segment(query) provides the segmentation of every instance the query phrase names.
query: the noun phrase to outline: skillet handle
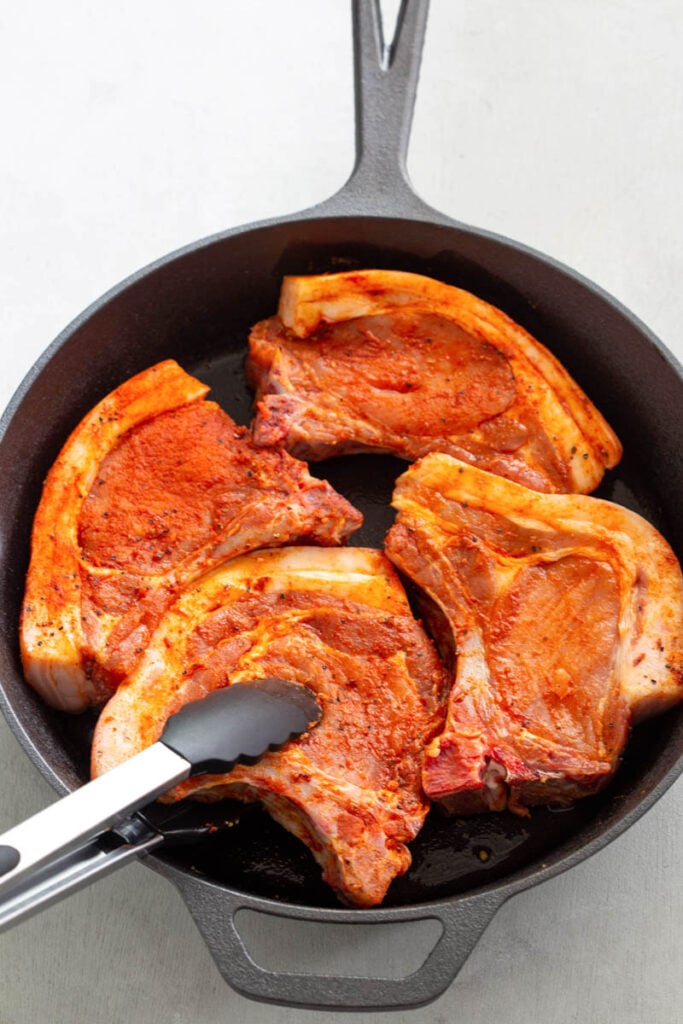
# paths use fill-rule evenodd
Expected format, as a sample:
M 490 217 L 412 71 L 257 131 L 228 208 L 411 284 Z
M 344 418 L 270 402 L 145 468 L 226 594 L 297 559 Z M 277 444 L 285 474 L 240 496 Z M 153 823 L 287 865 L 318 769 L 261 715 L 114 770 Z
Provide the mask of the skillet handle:
M 248 998 L 290 1007 L 325 1010 L 381 1011 L 423 1006 L 440 996 L 453 980 L 504 899 L 499 893 L 487 893 L 421 908 L 392 908 L 388 911 L 340 911 L 300 907 L 275 910 L 271 901 L 239 896 L 203 879 L 183 875 L 174 879 L 222 975 L 231 987 Z M 330 923 L 386 923 L 437 920 L 443 929 L 437 943 L 417 970 L 401 979 L 281 973 L 261 967 L 251 957 L 239 933 L 235 917 L 242 908 L 289 919 Z
M 318 212 L 420 217 L 428 220 L 435 212 L 421 200 L 412 189 L 406 169 L 406 159 L 430 0 L 401 0 L 393 42 L 384 38 L 379 0 L 352 0 L 355 102 L 356 159 L 351 176 L 341 190 L 314 209 Z

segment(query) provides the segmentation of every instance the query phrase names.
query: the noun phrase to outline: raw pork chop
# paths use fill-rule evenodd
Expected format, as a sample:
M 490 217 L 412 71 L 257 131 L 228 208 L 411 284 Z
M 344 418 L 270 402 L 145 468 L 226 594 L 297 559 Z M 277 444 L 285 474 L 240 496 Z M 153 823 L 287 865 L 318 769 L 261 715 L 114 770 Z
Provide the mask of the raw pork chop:
M 599 483 L 606 468 L 617 464 L 622 448 L 611 429 L 571 377 L 546 349 L 499 310 L 467 292 L 420 275 L 379 270 L 328 275 L 284 278 L 278 316 L 255 325 L 250 336 L 249 376 L 257 394 L 254 440 L 262 445 L 282 445 L 298 457 L 314 460 L 356 452 L 388 452 L 412 461 L 432 451 L 442 451 L 540 491 L 591 492 Z
M 168 360 L 127 381 L 96 406 L 72 433 L 47 477 L 34 525 L 21 628 L 22 655 L 27 679 L 49 703 L 72 712 L 103 703 L 136 662 L 164 609 L 183 586 L 216 564 L 252 549 L 298 542 L 338 544 L 361 523 L 361 515 L 325 482 L 310 477 L 306 466 L 285 453 L 254 448 L 244 433 L 216 404 L 203 400 L 208 388 Z
M 683 698 L 683 581 L 677 559 L 657 530 L 636 514 L 609 502 L 584 496 L 539 494 L 438 453 L 425 457 L 398 479 L 393 502 L 400 513 L 386 540 L 390 559 L 428 595 L 446 619 L 455 642 L 457 660 L 445 729 L 428 747 L 424 773 L 425 792 L 453 812 L 461 813 L 553 802 L 565 803 L 598 790 L 615 770 L 630 724 L 666 708 Z
M 397 574 L 382 553 L 366 549 L 295 548 L 253 553 L 222 566 L 183 593 L 165 615 L 143 659 L 102 712 L 93 742 L 93 775 L 98 775 L 156 741 L 167 717 L 183 705 L 229 683 L 273 676 L 304 683 L 315 690 L 324 715 L 317 729 L 250 767 L 240 766 L 228 774 L 198 776 L 178 786 L 167 799 L 174 800 L 190 795 L 211 801 L 226 797 L 261 801 L 278 821 L 306 843 L 322 867 L 324 877 L 344 902 L 364 907 L 380 903 L 392 879 L 408 869 L 411 855 L 404 844 L 417 835 L 429 807 L 419 784 L 423 746 L 441 726 L 445 673 L 430 641 L 412 616 Z

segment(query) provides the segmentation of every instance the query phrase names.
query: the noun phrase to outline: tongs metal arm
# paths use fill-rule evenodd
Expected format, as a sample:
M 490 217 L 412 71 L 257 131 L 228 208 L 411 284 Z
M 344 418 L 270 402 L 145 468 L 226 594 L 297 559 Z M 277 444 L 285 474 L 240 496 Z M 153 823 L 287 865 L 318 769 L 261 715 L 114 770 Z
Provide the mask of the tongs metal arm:
M 193 769 L 188 761 L 162 743 L 156 743 L 119 766 L 63 798 L 0 836 L 0 901 L 19 899 L 23 903 L 30 899 L 34 882 L 36 894 L 50 890 L 57 894 L 58 879 L 73 881 L 76 870 L 82 885 L 94 875 L 96 864 L 103 868 L 106 861 L 113 868 L 123 861 L 125 847 L 109 850 L 91 841 L 122 821 L 134 810 L 146 804 L 188 777 Z M 0 927 L 5 916 L 0 908 Z M 68 857 L 77 850 L 80 855 Z
M 108 838 L 114 839 L 114 833 L 104 833 L 83 846 L 26 876 L 23 882 L 15 883 L 7 894 L 0 902 L 0 933 L 61 899 L 155 848 L 165 840 L 163 834 L 155 831 L 140 820 L 132 819 L 130 825 L 137 821 L 140 827 L 138 836 L 129 836 L 114 847 Z

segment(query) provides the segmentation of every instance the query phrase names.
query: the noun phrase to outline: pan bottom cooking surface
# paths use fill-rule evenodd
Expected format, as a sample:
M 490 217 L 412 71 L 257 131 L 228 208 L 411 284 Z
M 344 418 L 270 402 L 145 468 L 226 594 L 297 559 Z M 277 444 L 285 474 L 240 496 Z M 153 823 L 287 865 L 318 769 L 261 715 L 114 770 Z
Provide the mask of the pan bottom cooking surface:
M 624 805 L 637 802 L 647 791 L 643 788 L 643 768 L 667 745 L 676 717 L 673 711 L 637 727 L 630 739 L 615 779 L 600 795 L 583 799 L 569 808 L 537 807 L 524 819 L 508 812 L 449 818 L 432 808 L 418 837 L 409 845 L 413 860 L 409 873 L 393 882 L 382 905 L 388 907 L 418 904 L 463 893 L 524 870 L 540 868 L 562 846 L 582 844 L 605 828 L 606 819 L 627 809 Z M 311 907 L 339 907 L 333 891 L 321 880 L 321 872 L 310 851 L 257 805 L 225 800 L 215 804 L 154 805 L 147 817 L 168 836 L 166 849 L 158 856 L 163 860 L 227 886 L 260 897 Z M 63 744 L 81 765 L 85 780 L 95 715 L 72 716 L 59 714 Z
M 612 783 L 598 796 L 584 799 L 569 809 L 535 808 L 526 819 L 507 812 L 449 819 L 433 808 L 417 838 L 410 846 L 413 862 L 408 874 L 394 881 L 382 906 L 417 904 L 462 893 L 528 868 L 537 868 L 563 846 L 582 843 L 605 828 L 606 819 L 624 809 L 624 802 L 642 798 L 644 769 L 666 745 L 677 715 L 675 711 L 637 727 L 627 746 L 624 760 Z M 334 892 L 321 880 L 321 872 L 308 849 L 273 820 L 258 806 L 229 801 L 208 805 L 193 803 L 182 809 L 154 808 L 151 814 L 169 838 L 161 859 L 238 890 L 279 901 L 314 907 L 338 907 Z M 390 456 L 354 455 L 311 465 L 311 472 L 325 478 L 365 514 L 364 525 L 351 539 L 353 545 L 380 547 L 394 516 L 390 503 L 394 481 L 408 464 Z M 252 397 L 244 376 L 244 346 L 235 352 L 233 340 L 226 355 L 183 366 L 211 386 L 211 396 L 240 424 L 250 422 Z M 627 451 L 616 471 L 610 471 L 595 495 L 620 503 L 641 514 L 667 535 L 656 495 L 649 489 L 645 472 Z M 86 778 L 94 716 L 58 715 L 63 742 Z

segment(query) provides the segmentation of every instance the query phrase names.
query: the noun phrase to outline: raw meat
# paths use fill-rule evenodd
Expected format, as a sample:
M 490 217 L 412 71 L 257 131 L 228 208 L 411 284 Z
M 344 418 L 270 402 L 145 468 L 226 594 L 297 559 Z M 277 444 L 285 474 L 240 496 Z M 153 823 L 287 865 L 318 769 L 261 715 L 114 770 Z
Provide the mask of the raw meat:
M 411 858 L 405 844 L 418 833 L 429 807 L 419 784 L 423 747 L 442 725 L 445 673 L 429 639 L 413 618 L 397 575 L 383 553 L 366 549 L 292 549 L 252 553 L 220 567 L 184 592 L 163 618 L 144 657 L 101 714 L 93 742 L 93 775 L 98 775 L 156 741 L 167 717 L 184 704 L 230 683 L 273 676 L 303 683 L 315 690 L 324 713 L 317 729 L 249 767 L 239 766 L 229 774 L 197 776 L 174 789 L 167 799 L 173 801 L 189 795 L 211 801 L 227 797 L 261 801 L 274 817 L 308 845 L 322 867 L 324 877 L 344 902 L 362 907 L 380 903 L 392 879 L 407 870 Z
M 71 435 L 47 477 L 34 525 L 21 628 L 22 653 L 26 677 L 49 704 L 71 711 L 104 703 L 137 661 L 163 611 L 185 585 L 216 564 L 252 549 L 296 543 L 340 544 L 361 523 L 361 515 L 325 482 L 312 478 L 305 465 L 281 451 L 256 449 L 240 427 L 215 404 L 204 400 L 208 387 L 186 374 L 175 362 L 166 360 L 124 383 L 92 410 Z
M 660 534 L 638 515 L 617 505 L 587 496 L 539 494 L 439 453 L 425 457 L 398 479 L 393 502 L 399 515 L 386 540 L 388 556 L 430 599 L 438 637 L 453 637 L 457 657 L 444 732 L 428 746 L 423 778 L 426 794 L 457 814 L 543 803 L 566 803 L 600 789 L 615 771 L 630 725 L 683 699 L 683 581 L 676 557 Z
M 282 445 L 298 457 L 314 460 L 357 452 L 386 452 L 411 460 L 439 450 L 541 491 L 590 492 L 599 484 L 606 468 L 616 465 L 622 453 L 619 441 L 597 410 L 552 354 L 502 312 L 465 291 L 416 274 L 378 270 L 284 279 L 278 316 L 257 324 L 251 332 L 248 371 L 257 396 L 254 436 L 258 445 Z

